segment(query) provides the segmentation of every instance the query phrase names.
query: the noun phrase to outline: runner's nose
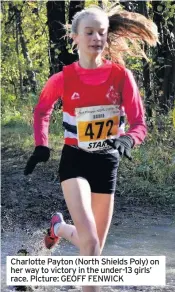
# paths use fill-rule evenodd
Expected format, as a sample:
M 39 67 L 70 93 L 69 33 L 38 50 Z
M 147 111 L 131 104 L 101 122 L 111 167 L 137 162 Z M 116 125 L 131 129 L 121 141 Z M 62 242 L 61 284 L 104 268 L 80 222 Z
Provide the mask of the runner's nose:
M 101 37 L 99 33 L 98 32 L 94 32 L 93 37 L 93 41 L 97 41 L 98 39 L 98 41 L 101 40 Z

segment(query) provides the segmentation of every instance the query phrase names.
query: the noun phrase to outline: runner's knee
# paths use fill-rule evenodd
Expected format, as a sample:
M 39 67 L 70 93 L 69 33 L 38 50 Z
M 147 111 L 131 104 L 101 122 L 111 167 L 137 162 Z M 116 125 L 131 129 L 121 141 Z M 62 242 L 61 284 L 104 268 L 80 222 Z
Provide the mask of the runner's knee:
M 96 237 L 92 235 L 93 236 L 83 237 L 85 238 L 81 237 L 83 238 L 80 237 L 80 250 L 84 251 L 86 254 L 87 255 L 91 256 L 96 255 L 96 253 L 100 248 L 98 237 Z

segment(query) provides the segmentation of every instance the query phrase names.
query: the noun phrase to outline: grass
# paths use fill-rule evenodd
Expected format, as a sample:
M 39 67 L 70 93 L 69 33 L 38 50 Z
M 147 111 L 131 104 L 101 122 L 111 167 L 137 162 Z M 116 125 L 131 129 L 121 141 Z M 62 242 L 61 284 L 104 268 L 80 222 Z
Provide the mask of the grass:
M 159 117 L 164 121 L 162 129 L 158 129 L 158 122 L 155 120 L 154 126 L 152 131 L 149 131 L 149 134 L 145 142 L 140 146 L 133 149 L 132 154 L 133 158 L 132 163 L 125 158 L 123 158 L 119 166 L 118 175 L 117 192 L 119 196 L 129 203 L 148 205 L 148 204 L 155 205 L 175 207 L 175 133 L 171 119 L 171 112 L 170 115 L 166 117 Z M 25 152 L 31 153 L 34 148 L 34 144 L 32 124 L 32 114 L 33 108 L 32 106 L 22 105 L 20 111 L 10 109 L 3 113 L 2 120 L 2 147 L 12 147 L 20 149 Z M 50 140 L 50 147 L 54 150 L 53 154 L 53 158 L 56 158 L 63 144 L 62 113 L 57 110 L 53 112 L 51 120 L 49 142 Z
M 128 162 L 123 159 L 120 165 L 118 176 L 118 192 L 120 196 L 125 197 L 125 200 L 132 203 L 158 205 L 163 206 L 168 205 L 175 208 L 175 132 L 171 123 L 171 119 L 170 118 L 162 131 L 156 131 L 156 124 L 153 132 L 150 131 L 145 143 L 133 150 L 133 162 Z
M 24 151 L 29 152 L 33 151 L 34 147 L 33 126 L 33 106 L 28 106 L 22 105 L 20 111 L 16 111 L 15 109 L 8 109 L 3 113 L 2 118 L 2 146 L 8 145 L 11 147 L 18 148 Z M 62 114 L 59 112 L 54 112 L 51 118 L 50 129 L 49 141 L 50 146 L 54 151 L 56 154 L 58 149 L 59 150 L 63 143 Z

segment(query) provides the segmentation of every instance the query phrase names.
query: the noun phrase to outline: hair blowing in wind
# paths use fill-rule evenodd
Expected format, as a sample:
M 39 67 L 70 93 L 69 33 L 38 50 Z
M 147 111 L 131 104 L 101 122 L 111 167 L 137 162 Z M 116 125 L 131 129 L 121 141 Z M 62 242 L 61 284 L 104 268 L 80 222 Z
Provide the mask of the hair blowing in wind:
M 102 14 L 102 17 L 107 17 L 109 22 L 108 33 L 107 45 L 102 55 L 106 55 L 111 58 L 111 60 L 117 63 L 124 64 L 124 59 L 126 55 L 137 57 L 143 57 L 148 60 L 148 59 L 144 51 L 144 44 L 148 44 L 150 46 L 155 46 L 158 41 L 158 32 L 156 24 L 150 19 L 148 19 L 144 16 L 138 13 L 130 12 L 123 10 L 119 7 L 115 8 L 111 8 L 108 12 L 102 9 L 97 6 L 90 6 L 90 7 L 79 12 L 75 14 L 72 23 L 72 33 L 77 33 L 77 29 L 81 19 L 86 16 L 92 14 Z

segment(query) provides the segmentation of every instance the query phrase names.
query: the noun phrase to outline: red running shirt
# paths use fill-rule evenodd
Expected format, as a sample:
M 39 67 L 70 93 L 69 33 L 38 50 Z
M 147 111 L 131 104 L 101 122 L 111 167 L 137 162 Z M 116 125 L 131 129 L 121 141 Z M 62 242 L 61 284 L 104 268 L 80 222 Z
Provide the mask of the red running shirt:
M 119 65 L 114 64 L 109 61 L 105 61 L 103 66 L 93 69 L 85 69 L 80 67 L 78 61 L 72 64 L 64 67 L 63 72 L 56 73 L 47 81 L 40 95 L 39 101 L 35 108 L 34 115 L 34 126 L 35 146 L 39 145 L 48 146 L 48 137 L 49 121 L 54 105 L 59 98 L 61 98 L 63 102 L 63 122 L 71 128 L 71 131 L 65 129 L 65 143 L 68 144 L 77 145 L 76 140 L 77 140 L 76 135 L 71 132 L 76 126 L 75 114 L 74 112 L 76 107 L 80 107 L 100 105 L 106 105 L 115 104 L 120 106 L 121 111 L 125 111 L 130 127 L 126 134 L 133 138 L 135 145 L 140 144 L 144 139 L 147 132 L 142 101 L 140 96 L 139 91 L 131 71 Z

